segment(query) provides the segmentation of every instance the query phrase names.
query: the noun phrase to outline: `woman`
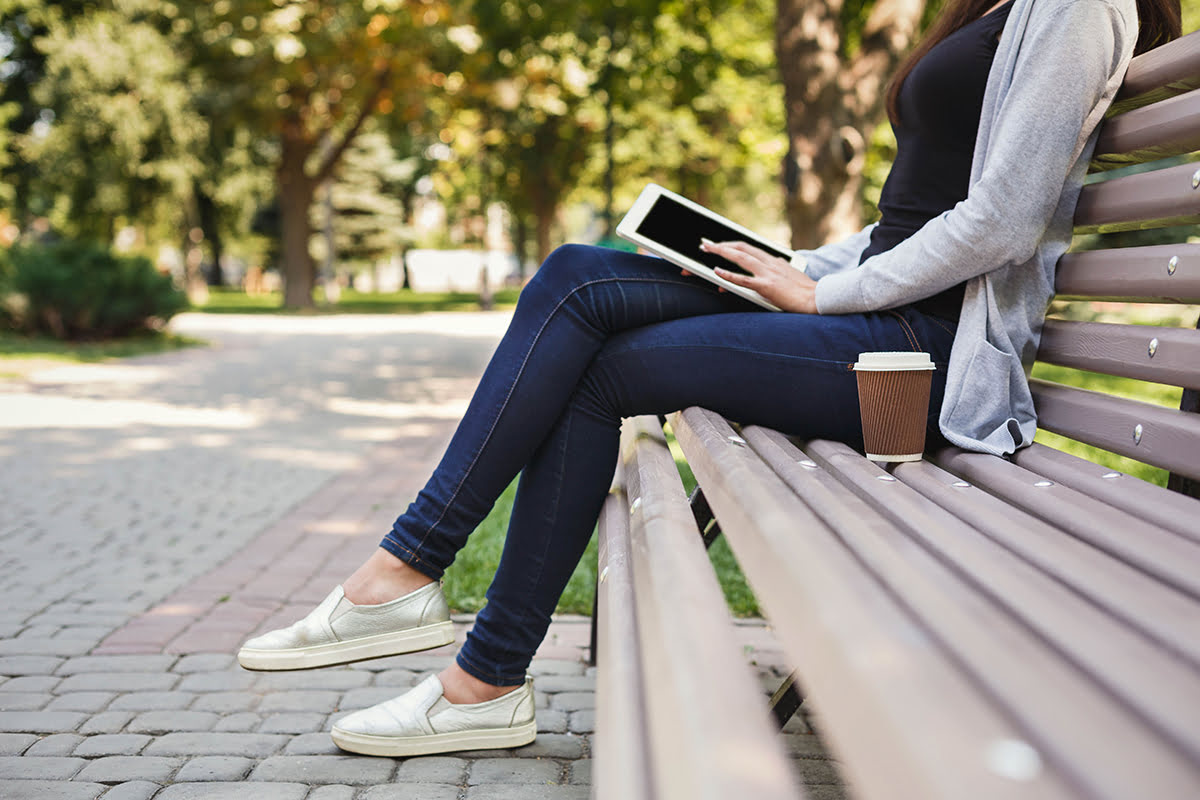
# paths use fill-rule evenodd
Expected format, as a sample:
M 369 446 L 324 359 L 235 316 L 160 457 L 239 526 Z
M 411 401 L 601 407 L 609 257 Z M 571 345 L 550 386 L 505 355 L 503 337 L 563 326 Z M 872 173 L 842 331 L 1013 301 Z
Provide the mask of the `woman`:
M 863 350 L 924 350 L 936 361 L 931 435 L 972 450 L 1004 455 L 1032 442 L 1036 422 L 1023 366 L 1032 360 L 1053 282 L 1053 266 L 1070 241 L 1073 211 L 1095 140 L 1094 131 L 1119 86 L 1132 54 L 1179 34 L 1179 0 L 957 0 L 899 71 L 889 91 L 889 114 L 898 137 L 898 156 L 881 196 L 882 221 L 843 241 L 808 252 L 806 273 L 742 243 L 713 244 L 709 249 L 752 273 L 723 272 L 723 277 L 757 291 L 788 313 L 767 313 L 653 258 L 572 245 L 555 251 L 528 286 L 462 422 L 431 480 L 370 558 L 303 621 L 247 642 L 238 659 L 258 670 L 309 667 L 419 650 L 453 641 L 438 578 L 516 473 L 521 479 L 503 555 L 484 607 L 453 664 L 400 697 L 344 717 L 333 727 L 333 741 L 346 750 L 380 755 L 407 755 L 525 744 L 536 736 L 532 684 L 525 672 L 564 586 L 589 539 L 615 465 L 620 417 L 703 405 L 732 418 L 800 435 L 860 443 L 856 383 L 848 367 Z

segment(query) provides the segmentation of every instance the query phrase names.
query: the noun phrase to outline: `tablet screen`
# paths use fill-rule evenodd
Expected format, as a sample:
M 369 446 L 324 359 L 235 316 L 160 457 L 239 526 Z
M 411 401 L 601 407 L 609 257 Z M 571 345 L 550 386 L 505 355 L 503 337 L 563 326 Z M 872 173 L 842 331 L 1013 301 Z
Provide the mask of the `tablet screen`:
M 753 238 L 666 196 L 659 196 L 638 226 L 638 232 L 648 238 L 712 268 L 720 267 L 735 272 L 748 273 L 723 257 L 700 250 L 701 238 L 706 238 L 715 242 L 734 241 L 744 241 L 785 260 L 790 260 L 792 253 L 786 253 L 764 242 Z

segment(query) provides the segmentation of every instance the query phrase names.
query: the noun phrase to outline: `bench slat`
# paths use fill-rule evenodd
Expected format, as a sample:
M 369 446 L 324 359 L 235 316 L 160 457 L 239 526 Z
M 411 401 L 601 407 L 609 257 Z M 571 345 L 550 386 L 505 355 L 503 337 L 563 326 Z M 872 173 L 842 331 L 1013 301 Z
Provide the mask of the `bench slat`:
M 1046 320 L 1038 353 L 1038 360 L 1057 365 L 1112 375 L 1189 388 L 1200 388 L 1200 332 L 1180 328 Z
M 987 455 L 948 448 L 933 455 L 932 461 L 948 471 L 979 486 L 1057 527 L 1139 569 L 1195 599 L 1200 599 L 1200 548 L 1193 542 L 1112 507 L 1103 505 L 1067 486 L 1051 482 L 1008 461 Z
M 1128 175 L 1087 185 L 1081 191 L 1075 213 L 1074 224 L 1077 233 L 1103 233 L 1159 227 L 1200 222 L 1200 191 L 1192 187 L 1193 177 L 1200 168 L 1200 164 L 1183 164 L 1148 172 Z
M 1177 303 L 1200 303 L 1200 244 L 1192 243 L 1111 249 L 1064 254 L 1058 263 L 1055 281 L 1057 295 L 1104 300 Z
M 892 800 L 900 796 L 934 800 L 984 800 L 1074 797 L 1052 764 L 1026 781 L 1014 781 L 989 770 L 987 756 L 998 743 L 1022 738 L 1009 720 L 982 696 L 945 652 L 855 557 L 816 514 L 826 515 L 838 525 L 865 528 L 878 523 L 878 516 L 845 489 L 789 456 L 780 456 L 780 476 L 745 446 L 719 415 L 694 407 L 672 417 L 674 431 L 729 541 L 797 669 L 807 695 L 820 716 L 821 728 L 861 800 Z M 782 480 L 808 489 L 803 502 Z M 757 448 L 755 428 L 743 432 Z
M 1087 601 L 1011 551 L 971 527 L 927 495 L 909 486 L 879 480 L 891 476 L 841 443 L 812 442 L 808 451 L 828 467 L 911 539 L 920 542 L 971 586 L 961 592 L 984 592 L 978 626 L 991 632 L 1010 618 L 1046 644 L 1103 687 L 1103 691 L 1119 697 L 1150 726 L 1200 765 L 1200 730 L 1190 709 L 1200 706 L 1200 671 L 1145 637 L 1138 627 L 1132 627 Z M 975 644 L 962 656 L 967 660 L 978 658 L 981 673 L 1000 666 Z M 968 486 L 953 496 L 960 507 L 972 497 L 983 504 L 983 492 Z M 1063 717 L 1038 723 L 1031 715 L 1030 726 L 1059 725 L 1071 715 L 1066 712 Z M 901 464 L 894 470 L 897 477 L 909 469 L 929 465 Z M 989 526 L 995 529 L 1019 527 L 998 520 Z M 951 645 L 966 641 L 957 633 L 947 637 Z M 1019 694 L 1008 695 L 1012 706 L 1020 707 Z M 1047 732 L 1048 739 L 1055 742 L 1064 732 Z M 1050 530 L 1046 538 L 1063 538 L 1064 533 Z M 899 533 L 886 536 L 902 544 Z M 1020 671 L 1012 664 L 1014 680 Z M 958 604 L 959 591 L 952 590 Z
M 1155 48 L 1132 59 L 1115 102 L 1110 109 L 1110 114 L 1118 114 L 1200 86 L 1200 31 L 1193 32 Z
M 1127 163 L 1139 163 L 1200 150 L 1200 90 L 1194 90 L 1185 94 L 1170 98 L 1107 120 L 1102 127 L 1093 157 L 1109 167 Z
M 1068 486 L 1100 501 L 1200 543 L 1200 501 L 1036 442 L 1031 446 L 1020 450 L 1011 457 L 1015 464 L 1035 473 Z
M 1020 722 L 1026 737 L 1046 759 L 1061 764 L 1087 797 L 1172 796 L 1200 781 L 1200 733 L 1191 714 L 1171 702 L 1165 687 L 1188 697 L 1200 694 L 1194 675 L 1147 642 L 1130 634 L 1110 617 L 1085 604 L 1043 574 L 970 529 L 963 522 L 839 442 L 813 441 L 804 450 L 894 523 L 895 528 L 881 536 L 863 531 L 843 531 L 848 546 L 934 631 L 939 640 L 967 666 L 974 678 Z M 1120 753 L 1131 762 L 1120 764 L 1105 763 Z M 1115 690 L 1130 706 L 1111 701 Z M 1150 686 L 1148 680 L 1161 680 L 1169 686 Z M 1162 781 L 1154 788 L 1144 785 L 1145 780 Z M 1134 685 L 1118 689 L 1125 680 Z
M 655 685 L 645 693 L 655 769 L 654 798 L 687 800 L 743 797 L 793 799 L 803 796 L 780 742 L 770 723 L 765 699 L 742 656 L 724 599 L 691 514 L 679 475 L 656 417 L 644 417 L 625 422 L 631 428 L 624 444 L 624 477 L 629 506 L 639 641 L 643 656 L 642 671 Z M 745 714 L 746 709 L 761 709 L 761 713 Z
M 1195 623 L 1200 617 L 1200 603 L 1159 582 L 1142 572 L 1031 515 L 926 461 L 898 465 L 894 474 L 901 480 L 989 537 L 1123 621 L 1192 665 L 1192 669 L 1200 669 L 1200 628 Z
M 593 799 L 598 800 L 649 800 L 653 797 L 650 769 L 643 744 L 648 737 L 641 667 L 635 651 L 628 643 L 639 640 L 633 596 L 633 578 L 630 547 L 627 500 L 619 477 L 602 508 L 598 522 L 597 663 L 597 729 L 603 733 L 594 737 Z M 635 731 L 630 735 L 615 735 L 616 731 Z
M 1037 410 L 1039 427 L 1195 479 L 1200 478 L 1200 463 L 1195 456 L 1200 450 L 1200 416 L 1136 401 L 1113 397 L 1100 393 L 1034 379 L 1029 382 Z

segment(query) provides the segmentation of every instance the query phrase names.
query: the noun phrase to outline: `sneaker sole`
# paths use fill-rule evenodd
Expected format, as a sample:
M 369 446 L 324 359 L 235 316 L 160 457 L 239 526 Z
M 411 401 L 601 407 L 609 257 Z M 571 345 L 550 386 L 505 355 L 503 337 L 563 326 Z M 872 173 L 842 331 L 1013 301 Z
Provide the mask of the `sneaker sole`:
M 451 620 L 414 629 L 301 648 L 274 650 L 241 649 L 238 654 L 239 664 L 246 669 L 264 671 L 283 671 L 315 668 L 421 651 L 454 643 L 453 625 Z
M 334 727 L 331 732 L 332 741 L 341 749 L 358 754 L 391 757 L 402 757 L 461 751 L 518 747 L 535 741 L 537 730 L 536 720 L 531 721 L 522 725 L 510 728 L 455 732 L 407 737 L 393 737 L 355 733 Z

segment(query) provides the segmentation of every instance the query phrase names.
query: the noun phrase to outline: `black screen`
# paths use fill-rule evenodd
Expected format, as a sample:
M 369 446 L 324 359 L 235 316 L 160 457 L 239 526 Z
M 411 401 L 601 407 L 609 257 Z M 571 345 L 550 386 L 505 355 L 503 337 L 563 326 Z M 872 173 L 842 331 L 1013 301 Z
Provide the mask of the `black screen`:
M 701 238 L 706 238 L 714 242 L 743 241 L 753 245 L 785 260 L 790 260 L 791 254 L 752 238 L 667 196 L 659 196 L 638 227 L 638 232 L 650 239 L 711 268 L 720 267 L 731 271 L 749 274 L 744 270 L 721 256 L 700 250 Z

